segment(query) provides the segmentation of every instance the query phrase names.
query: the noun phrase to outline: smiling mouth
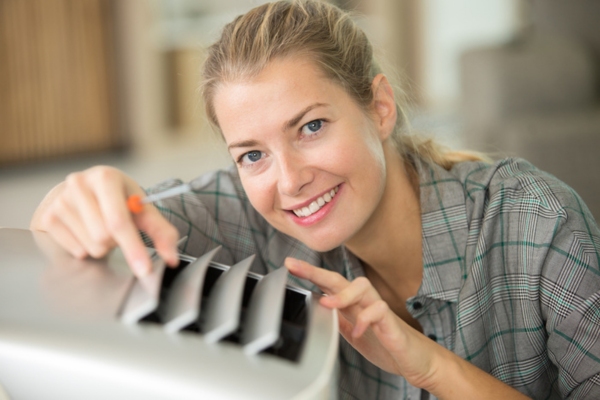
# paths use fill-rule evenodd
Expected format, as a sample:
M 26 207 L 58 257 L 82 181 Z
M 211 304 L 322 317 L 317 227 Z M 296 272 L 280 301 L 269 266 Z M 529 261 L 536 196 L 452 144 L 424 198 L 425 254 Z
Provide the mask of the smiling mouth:
M 337 193 L 339 189 L 339 186 L 337 186 L 326 193 L 322 196 L 318 198 L 307 206 L 299 209 L 293 210 L 294 214 L 299 217 L 307 217 L 313 214 L 322 208 L 325 204 L 330 202 Z

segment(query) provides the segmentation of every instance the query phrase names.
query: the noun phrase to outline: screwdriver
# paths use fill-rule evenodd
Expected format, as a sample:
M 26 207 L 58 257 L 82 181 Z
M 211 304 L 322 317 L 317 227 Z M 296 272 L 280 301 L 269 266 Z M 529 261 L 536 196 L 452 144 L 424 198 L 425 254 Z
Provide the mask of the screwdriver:
M 141 213 L 143 210 L 143 205 L 167 198 L 176 196 L 180 194 L 192 191 L 194 188 L 191 183 L 186 183 L 166 190 L 143 198 L 139 195 L 131 195 L 127 200 L 127 206 L 130 211 L 135 214 Z

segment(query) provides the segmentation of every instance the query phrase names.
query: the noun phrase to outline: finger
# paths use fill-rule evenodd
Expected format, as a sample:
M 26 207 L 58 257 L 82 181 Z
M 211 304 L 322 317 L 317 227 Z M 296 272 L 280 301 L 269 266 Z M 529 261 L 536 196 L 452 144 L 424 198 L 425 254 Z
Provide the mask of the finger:
M 365 277 L 359 277 L 353 281 L 342 291 L 334 295 L 322 299 L 322 304 L 333 308 L 344 309 L 353 305 L 357 305 L 364 308 L 381 299 L 378 293 L 369 280 Z
M 147 206 L 142 213 L 134 215 L 134 219 L 138 227 L 147 234 L 152 240 L 157 252 L 169 266 L 177 266 L 179 263 L 179 256 L 177 248 L 177 243 L 179 236 L 177 229 L 163 217 L 156 207 L 152 206 Z
M 52 217 L 46 217 L 45 220 L 52 219 L 52 222 L 44 222 L 46 229 L 43 229 L 52 236 L 53 240 L 73 256 L 79 259 L 83 259 L 88 256 L 88 254 L 84 246 L 79 241 L 76 236 L 72 234 L 70 230 L 62 223 L 59 218 L 50 216 Z
M 151 270 L 151 261 L 138 230 L 126 205 L 126 196 L 123 179 L 119 176 L 117 180 L 115 176 L 111 176 L 110 171 L 100 171 L 102 172 L 98 178 L 100 181 L 95 192 L 98 202 L 99 207 L 109 233 L 114 239 L 121 249 L 128 263 L 136 275 L 141 276 L 148 274 Z
M 330 271 L 316 267 L 304 261 L 289 257 L 285 259 L 284 265 L 288 268 L 290 273 L 300 278 L 309 280 L 311 282 L 321 289 L 326 294 L 330 295 L 338 293 L 346 288 L 351 283 L 337 272 Z
M 354 324 L 350 321 L 339 311 L 338 312 L 338 318 L 340 334 L 350 343 L 354 342 L 353 341 L 352 332 L 354 328 Z
M 47 231 L 51 225 L 51 221 L 48 220 L 48 215 L 50 211 L 51 206 L 56 198 L 61 195 L 65 188 L 65 182 L 61 182 L 49 191 L 38 206 L 35 211 L 30 222 L 30 229 L 35 230 Z
M 382 300 L 379 300 L 363 310 L 357 317 L 352 333 L 352 337 L 357 338 L 363 335 L 366 330 L 371 326 L 381 324 L 387 317 L 391 317 L 391 311 L 387 303 Z M 380 327 L 380 331 L 389 331 L 389 321 L 384 321 L 387 322 Z
M 95 258 L 101 258 L 110 250 L 96 242 L 90 237 L 88 229 L 86 228 L 80 215 L 78 215 L 76 206 L 72 205 L 66 197 L 59 197 L 54 203 L 50 213 L 55 216 L 60 221 L 60 225 L 64 228 L 63 232 L 68 231 L 77 241 L 80 245 L 84 247 L 86 255 L 90 255 Z
M 66 180 L 68 191 L 69 199 L 76 209 L 80 220 L 85 222 L 84 226 L 87 232 L 87 236 L 94 242 L 98 253 L 105 253 L 97 256 L 94 252 L 90 253 L 95 257 L 102 256 L 116 246 L 116 243 L 109 233 L 102 216 L 97 199 L 86 180 L 86 175 L 82 173 L 73 173 L 68 176 Z

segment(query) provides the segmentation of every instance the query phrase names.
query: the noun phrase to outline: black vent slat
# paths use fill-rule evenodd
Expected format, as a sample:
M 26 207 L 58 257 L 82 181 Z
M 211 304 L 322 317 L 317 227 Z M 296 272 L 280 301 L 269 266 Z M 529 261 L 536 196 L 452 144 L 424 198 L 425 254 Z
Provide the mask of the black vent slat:
M 288 271 L 282 267 L 264 276 L 249 271 L 256 255 L 249 256 L 232 267 L 212 261 L 221 246 L 197 258 L 180 253 L 180 263 L 176 269 L 164 268 L 164 262 L 156 265 L 153 282 L 162 281 L 158 294 L 155 285 L 151 290 L 152 304 L 141 311 L 130 322 L 157 324 L 163 331 L 171 334 L 182 331 L 200 335 L 206 343 L 226 342 L 241 345 L 241 350 L 249 356 L 266 353 L 295 362 L 299 360 L 307 332 L 307 316 L 310 300 L 310 292 L 287 286 Z
M 298 360 L 306 334 L 306 328 L 308 316 L 308 310 L 309 296 L 294 290 L 286 289 L 280 337 L 276 344 L 270 348 L 264 351 L 292 361 Z
M 256 286 L 251 297 L 242 333 L 242 343 L 245 354 L 256 354 L 272 346 L 278 341 L 281 327 L 288 271 L 282 267 L 270 273 L 261 279 Z
M 206 341 L 213 343 L 218 341 L 236 331 L 239 325 L 242 302 L 242 297 L 247 274 L 254 259 L 254 255 L 245 259 L 233 266 L 221 276 L 219 278 L 210 293 L 206 310 L 206 314 L 203 325 L 203 333 Z
M 201 296 L 203 284 L 207 269 L 213 257 L 221 249 L 221 245 L 200 257 L 192 263 L 187 266 L 180 274 L 175 277 L 165 303 L 165 306 L 161 313 L 163 316 L 164 326 L 164 330 L 168 332 L 176 332 L 195 322 L 198 318 L 200 311 Z
M 153 258 L 152 272 L 146 276 L 136 279 L 124 304 L 121 313 L 121 320 L 128 324 L 134 324 L 138 322 L 143 318 L 156 310 L 159 304 L 161 285 L 165 267 L 164 262 L 158 258 Z

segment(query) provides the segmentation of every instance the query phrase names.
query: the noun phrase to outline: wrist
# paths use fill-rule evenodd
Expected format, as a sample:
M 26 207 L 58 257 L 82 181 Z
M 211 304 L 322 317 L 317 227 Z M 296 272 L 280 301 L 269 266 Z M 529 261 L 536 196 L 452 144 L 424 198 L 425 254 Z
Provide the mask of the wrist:
M 438 398 L 442 398 L 449 383 L 458 378 L 452 375 L 460 375 L 461 363 L 457 360 L 462 360 L 461 358 L 442 346 L 433 342 L 431 343 L 435 349 L 431 354 L 429 371 L 416 386 L 421 388 L 436 396 Z
M 442 347 L 442 351 L 437 352 L 432 362 L 431 374 L 421 387 L 429 392 L 437 398 L 447 400 L 471 398 L 500 399 L 529 399 L 518 391 L 450 351 Z

